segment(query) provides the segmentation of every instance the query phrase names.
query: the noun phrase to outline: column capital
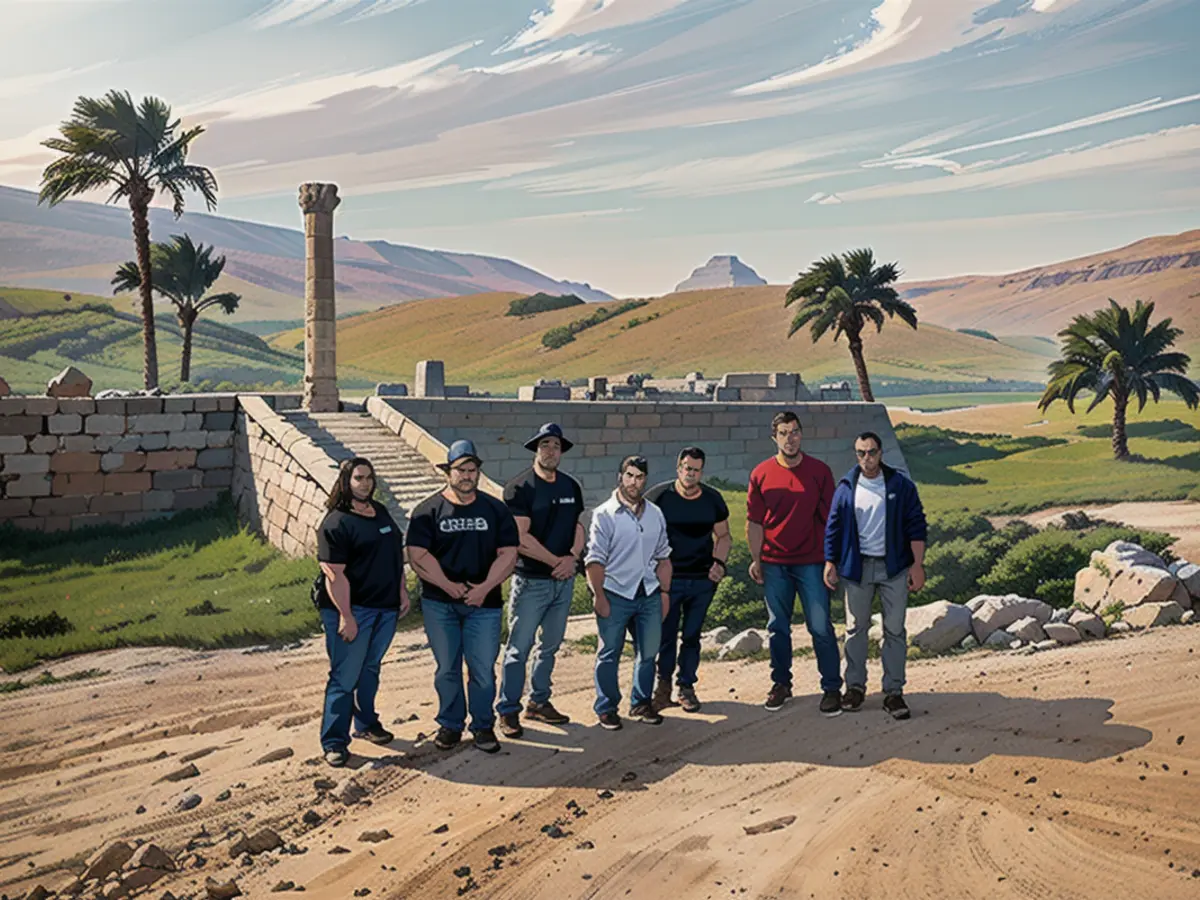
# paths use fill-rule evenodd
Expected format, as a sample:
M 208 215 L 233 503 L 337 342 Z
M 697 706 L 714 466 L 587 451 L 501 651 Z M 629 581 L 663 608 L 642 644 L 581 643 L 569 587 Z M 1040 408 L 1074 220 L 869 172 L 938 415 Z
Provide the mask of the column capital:
M 340 203 L 340 199 L 337 194 L 337 185 L 330 183 L 314 183 L 302 183 L 299 188 L 299 205 L 305 214 L 322 212 L 331 214 Z

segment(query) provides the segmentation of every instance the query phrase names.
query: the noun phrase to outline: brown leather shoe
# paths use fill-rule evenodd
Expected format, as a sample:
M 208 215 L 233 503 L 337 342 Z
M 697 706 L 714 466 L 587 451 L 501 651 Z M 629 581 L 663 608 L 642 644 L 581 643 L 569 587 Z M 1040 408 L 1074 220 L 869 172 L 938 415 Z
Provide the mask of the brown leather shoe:
M 668 679 L 658 679 L 655 690 L 651 700 L 651 704 L 655 710 L 660 710 L 679 705 L 672 700 L 672 682 Z
M 523 736 L 524 730 L 521 724 L 517 713 L 509 713 L 499 716 L 499 725 L 501 733 L 507 738 L 514 739 L 518 739 Z
M 546 703 L 536 704 L 531 702 L 527 704 L 524 716 L 527 720 L 540 722 L 555 725 L 562 725 L 570 722 L 569 716 L 558 711 L 548 700 Z
M 680 707 L 686 712 L 693 713 L 700 711 L 701 705 L 693 686 L 680 686 L 678 693 Z

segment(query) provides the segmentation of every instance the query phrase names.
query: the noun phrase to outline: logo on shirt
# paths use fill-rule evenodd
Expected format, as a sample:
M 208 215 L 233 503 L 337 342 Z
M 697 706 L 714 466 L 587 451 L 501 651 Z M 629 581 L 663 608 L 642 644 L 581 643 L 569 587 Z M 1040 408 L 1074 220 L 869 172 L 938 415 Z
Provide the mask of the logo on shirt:
M 554 503 L 562 505 L 565 504 L 573 505 L 576 501 L 575 497 L 565 497 L 555 498 Z
M 379 532 L 381 534 L 387 534 L 392 532 L 392 529 L 390 525 L 380 527 Z
M 439 530 L 445 533 L 472 532 L 485 532 L 489 530 L 488 521 L 483 517 L 456 517 L 439 520 Z

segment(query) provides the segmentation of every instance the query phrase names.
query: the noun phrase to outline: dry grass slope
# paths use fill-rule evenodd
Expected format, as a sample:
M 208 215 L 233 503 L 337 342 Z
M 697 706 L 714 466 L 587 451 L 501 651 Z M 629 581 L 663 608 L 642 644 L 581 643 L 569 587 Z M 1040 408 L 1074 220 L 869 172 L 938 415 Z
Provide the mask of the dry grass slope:
M 695 369 L 718 375 L 728 371 L 799 370 L 810 384 L 852 371 L 845 342 L 812 344 L 806 333 L 786 339 L 791 313 L 783 307 L 785 286 L 762 286 L 677 293 L 650 300 L 649 305 L 578 334 L 576 341 L 558 350 L 546 351 L 540 341 L 544 332 L 581 316 L 577 309 L 557 310 L 522 319 L 503 315 L 517 294 L 501 293 L 416 301 L 366 314 L 338 323 L 338 358 L 362 368 L 410 380 L 418 359 L 444 359 L 452 380 L 509 392 L 540 377 L 572 379 L 598 374 L 650 372 L 660 377 L 680 376 Z M 926 324 L 914 333 L 901 323 L 892 322 L 880 333 L 867 336 L 868 363 L 876 380 L 981 381 L 985 378 L 1039 380 L 1044 376 L 1045 360 L 1023 350 Z M 292 350 L 304 340 L 299 328 L 272 338 L 274 346 Z M 626 326 L 634 316 L 644 322 L 633 329 Z

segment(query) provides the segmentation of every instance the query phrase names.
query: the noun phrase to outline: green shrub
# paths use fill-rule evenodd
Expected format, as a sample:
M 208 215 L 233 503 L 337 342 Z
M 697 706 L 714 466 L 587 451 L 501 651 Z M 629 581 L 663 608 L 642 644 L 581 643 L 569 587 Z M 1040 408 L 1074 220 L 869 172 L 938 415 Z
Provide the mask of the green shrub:
M 512 300 L 505 316 L 524 316 L 579 305 L 583 305 L 584 301 L 573 294 L 563 295 L 549 295 L 543 292 L 539 292 L 529 296 Z
M 557 326 L 544 333 L 542 339 L 542 344 L 549 349 L 557 349 L 570 343 L 575 340 L 575 336 L 567 326 Z
M 928 542 L 934 545 L 960 538 L 969 540 L 994 530 L 992 525 L 986 517 L 965 511 L 952 511 L 928 516 Z
M 749 551 L 744 543 L 736 542 L 731 548 L 727 561 L 728 576 L 718 584 L 705 623 L 707 629 L 724 626 L 736 632 L 753 627 L 758 629 L 766 626 L 767 614 L 762 587 L 749 580 L 748 569 L 750 561 Z
M 998 338 L 991 333 L 983 329 L 967 328 L 961 328 L 956 330 L 960 333 L 981 338 L 995 342 L 998 342 Z
M 1036 598 L 1041 600 L 1056 608 L 1068 608 L 1074 603 L 1074 578 L 1058 578 L 1044 582 L 1038 586 L 1034 593 Z
M 639 308 L 648 304 L 648 300 L 629 300 L 621 303 L 611 309 L 605 306 L 599 306 L 587 317 L 575 320 L 564 326 L 558 326 L 547 331 L 543 336 L 542 341 L 543 345 L 551 349 L 556 349 L 574 340 L 574 335 L 589 328 L 599 325 L 626 312 Z
M 1018 520 L 999 530 L 989 530 L 969 538 L 957 537 L 943 543 L 932 543 L 925 559 L 926 586 L 911 598 L 910 603 L 915 606 L 943 599 L 961 603 L 980 593 L 980 582 L 992 569 L 998 560 L 1021 540 L 1037 532 L 1025 522 Z
M 1073 589 L 1075 572 L 1088 565 L 1092 550 L 1101 550 L 1115 540 L 1132 541 L 1155 553 L 1164 550 L 1172 541 L 1171 536 L 1156 532 L 1145 532 L 1123 527 L 1103 527 L 1087 532 L 1050 528 L 1022 539 L 1003 555 L 989 573 L 980 579 L 979 585 L 984 593 L 1016 593 L 1028 597 L 1039 597 L 1039 592 L 1058 598 L 1058 605 L 1070 605 L 1071 593 L 1066 593 L 1058 582 L 1070 581 Z

